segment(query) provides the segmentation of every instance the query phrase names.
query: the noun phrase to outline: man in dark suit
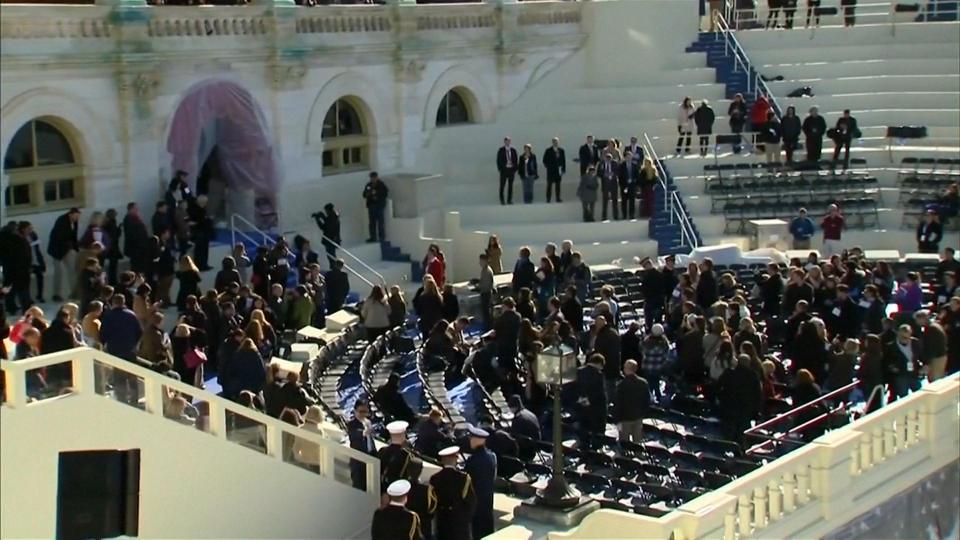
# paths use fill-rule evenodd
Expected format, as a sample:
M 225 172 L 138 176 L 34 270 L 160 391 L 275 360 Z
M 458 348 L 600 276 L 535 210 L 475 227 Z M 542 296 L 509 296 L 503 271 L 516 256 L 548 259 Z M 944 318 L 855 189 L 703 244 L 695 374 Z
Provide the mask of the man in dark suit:
M 436 538 L 446 540 L 472 540 L 471 527 L 472 519 L 477 503 L 477 499 L 472 480 L 468 474 L 457 469 L 457 461 L 459 453 L 459 447 L 452 446 L 439 451 L 442 469 L 432 476 L 429 483 L 434 489 L 437 499 Z
M 520 458 L 526 461 L 533 459 L 536 453 L 537 449 L 535 442 L 541 440 L 541 430 L 539 422 L 535 414 L 531 411 L 525 408 L 519 395 L 512 395 L 508 401 L 509 408 L 513 416 L 510 428 L 510 434 L 518 440 L 518 446 Z
M 513 183 L 517 170 L 519 157 L 516 149 L 511 146 L 511 141 L 510 137 L 505 137 L 503 146 L 498 149 L 496 159 L 497 167 L 499 174 L 499 194 L 500 204 L 512 204 L 513 192 Z M 505 186 L 508 190 L 507 197 L 504 197 L 504 192 Z
M 385 183 L 380 180 L 377 172 L 369 172 L 369 181 L 365 186 L 362 195 L 366 202 L 366 206 L 368 211 L 369 229 L 369 235 L 367 242 L 385 241 L 385 209 L 389 191 Z
M 471 455 L 465 462 L 465 470 L 470 477 L 474 487 L 477 502 L 472 521 L 472 531 L 474 538 L 480 539 L 488 536 L 494 532 L 493 504 L 494 500 L 494 484 L 497 474 L 497 458 L 486 446 L 486 441 L 489 436 L 487 431 L 471 426 L 469 430 L 469 442 L 471 450 Z
M 3 271 L 4 279 L 2 284 L 11 288 L 5 299 L 6 308 L 9 313 L 16 313 L 18 301 L 20 309 L 24 312 L 33 304 L 30 292 L 31 272 L 33 252 L 29 238 L 32 228 L 29 222 L 19 222 L 19 224 L 12 222 L 3 231 L 4 239 L 2 243 Z
M 72 288 L 76 273 L 74 266 L 77 252 L 79 247 L 78 238 L 78 223 L 81 211 L 77 208 L 71 208 L 68 212 L 58 217 L 51 231 L 47 247 L 48 253 L 54 260 L 53 301 L 60 302 L 68 296 L 67 292 Z
M 504 430 L 497 427 L 491 417 L 485 415 L 479 418 L 480 428 L 490 433 L 485 445 L 495 456 L 497 461 L 498 475 L 503 478 L 509 478 L 523 469 L 520 463 L 516 460 L 519 456 L 519 448 L 518 443 L 514 437 Z M 508 420 L 512 417 L 511 413 L 505 411 L 503 420 Z M 507 460 L 503 458 L 513 458 Z
M 433 540 L 433 523 L 437 508 L 437 499 L 435 491 L 429 484 L 421 483 L 420 478 L 423 468 L 422 462 L 413 461 L 408 469 L 408 479 L 411 485 L 407 500 L 407 508 L 416 513 L 420 519 L 420 532 L 424 540 Z
M 519 314 L 516 310 L 516 304 L 512 297 L 507 297 L 502 302 L 503 310 L 494 325 L 495 336 L 500 368 L 505 368 L 512 365 L 516 358 L 518 351 L 518 342 L 521 324 L 521 318 Z
M 644 308 L 645 326 L 648 331 L 653 324 L 661 322 L 664 309 L 664 297 L 670 293 L 663 290 L 662 273 L 654 266 L 652 261 L 649 257 L 645 257 L 641 262 L 641 266 L 643 270 L 641 274 L 641 289 L 644 299 Z
M 634 219 L 636 212 L 636 203 L 637 185 L 639 178 L 639 169 L 634 161 L 631 152 L 627 151 L 624 156 L 623 162 L 621 162 L 619 170 L 619 183 L 621 202 L 621 214 L 624 219 Z
M 915 391 L 920 389 L 919 375 L 921 351 L 921 345 L 918 339 L 914 337 L 912 327 L 908 324 L 903 324 L 897 330 L 896 339 L 885 345 L 884 358 L 885 370 L 892 381 L 892 388 L 895 398 L 905 397 L 909 391 Z
M 390 484 L 385 490 L 390 502 L 385 506 L 376 510 L 373 517 L 371 532 L 371 540 L 422 540 L 420 519 L 418 514 L 406 508 L 407 498 L 411 488 L 410 482 L 402 478 Z
M 346 298 L 349 293 L 349 279 L 347 274 L 343 271 L 344 262 L 341 258 L 333 261 L 331 270 L 324 276 L 324 280 L 326 287 L 327 313 L 333 313 L 341 309 Z
M 561 196 L 560 183 L 566 170 L 565 150 L 559 146 L 559 138 L 555 137 L 552 140 L 552 145 L 543 152 L 542 161 L 547 174 L 547 183 L 546 202 L 551 202 L 553 188 L 555 185 L 556 195 L 556 199 L 558 203 L 562 202 Z
M 630 144 L 625 149 L 624 156 L 626 160 L 626 152 L 629 152 L 631 161 L 638 170 L 642 165 L 645 156 L 643 148 L 639 143 L 637 136 L 630 136 Z
M 513 292 L 516 296 L 523 287 L 534 290 L 536 270 L 536 267 L 530 259 L 531 255 L 531 251 L 527 246 L 520 249 L 518 260 L 517 259 L 512 276 L 512 284 Z
M 618 201 L 619 195 L 619 173 L 620 165 L 609 151 L 603 155 L 603 160 L 597 167 L 597 174 L 600 179 L 602 195 L 602 209 L 601 214 L 604 221 L 608 219 L 607 207 L 612 206 L 613 220 L 620 220 L 620 210 Z
M 431 409 L 427 417 L 420 422 L 417 429 L 417 437 L 414 449 L 419 453 L 429 457 L 436 458 L 440 449 L 448 446 L 451 441 L 450 437 L 444 432 L 442 423 L 443 419 L 442 413 L 437 409 Z
M 637 374 L 639 366 L 636 360 L 631 358 L 624 363 L 624 377 L 618 384 L 615 392 L 613 418 L 618 423 L 619 439 L 641 443 L 643 419 L 648 415 L 650 400 L 650 391 L 648 382 Z
M 602 372 L 605 360 L 601 354 L 593 354 L 589 357 L 586 365 L 578 369 L 576 380 L 576 389 L 578 398 L 579 410 L 580 437 L 582 447 L 591 449 L 591 434 L 602 434 L 605 430 L 607 411 L 607 400 L 604 377 Z
M 373 433 L 372 424 L 368 417 L 370 412 L 369 405 L 365 400 L 359 399 L 354 403 L 354 418 L 346 424 L 350 448 L 371 456 L 377 456 Z M 350 468 L 352 484 L 358 490 L 366 490 L 366 469 L 364 463 L 357 460 L 350 460 Z
M 587 167 L 591 165 L 596 165 L 599 161 L 600 157 L 599 150 L 592 135 L 587 135 L 585 144 L 580 147 L 579 152 L 580 173 L 582 177 L 585 174 Z

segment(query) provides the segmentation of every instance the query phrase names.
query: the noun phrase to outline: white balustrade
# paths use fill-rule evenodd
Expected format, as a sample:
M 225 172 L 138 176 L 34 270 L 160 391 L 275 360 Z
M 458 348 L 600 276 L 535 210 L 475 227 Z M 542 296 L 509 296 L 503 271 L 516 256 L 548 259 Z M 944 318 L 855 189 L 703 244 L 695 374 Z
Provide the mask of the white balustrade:
M 182 382 L 169 378 L 133 363 L 89 348 L 78 348 L 28 359 L 15 361 L 0 360 L 0 368 L 5 381 L 4 400 L 2 406 L 15 410 L 27 407 L 42 406 L 46 400 L 68 399 L 73 395 L 99 396 L 104 399 L 120 399 L 117 395 L 111 396 L 98 386 L 97 373 L 103 378 L 121 376 L 136 380 L 136 388 L 142 388 L 142 398 L 135 395 L 133 401 L 125 403 L 136 406 L 148 414 L 166 418 L 164 406 L 171 397 L 179 395 L 198 404 L 201 415 L 194 427 L 235 445 L 229 426 L 241 419 L 260 427 L 255 429 L 264 435 L 267 456 L 282 461 L 286 461 L 284 441 L 299 438 L 318 446 L 320 456 L 319 475 L 335 481 L 335 459 L 345 462 L 356 460 L 364 464 L 367 476 L 366 491 L 371 497 L 379 498 L 379 460 L 312 432 L 306 431 Z M 71 376 L 66 396 L 43 397 L 38 401 L 28 396 L 27 380 L 31 371 L 59 364 L 69 364 Z M 257 444 L 240 444 L 263 451 L 263 447 Z

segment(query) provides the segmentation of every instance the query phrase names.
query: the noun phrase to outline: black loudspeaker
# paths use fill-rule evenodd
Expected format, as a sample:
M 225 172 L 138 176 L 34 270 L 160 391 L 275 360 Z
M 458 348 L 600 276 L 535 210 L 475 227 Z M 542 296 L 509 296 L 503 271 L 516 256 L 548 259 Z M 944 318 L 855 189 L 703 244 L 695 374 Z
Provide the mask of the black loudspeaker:
M 897 3 L 894 7 L 896 13 L 918 13 L 922 7 L 918 4 L 901 4 Z
M 97 450 L 61 452 L 59 456 L 57 505 L 57 539 L 62 540 L 98 539 L 138 535 L 140 478 L 140 449 L 127 450 Z
M 886 136 L 890 138 L 912 139 L 919 138 L 925 138 L 927 135 L 927 130 L 926 126 L 888 126 Z

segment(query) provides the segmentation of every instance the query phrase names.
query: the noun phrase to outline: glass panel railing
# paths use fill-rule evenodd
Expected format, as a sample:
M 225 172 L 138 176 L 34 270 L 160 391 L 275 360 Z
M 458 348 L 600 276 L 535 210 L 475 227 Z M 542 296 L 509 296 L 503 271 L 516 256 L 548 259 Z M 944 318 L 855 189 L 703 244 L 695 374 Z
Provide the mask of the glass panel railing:
M 283 449 L 282 456 L 284 462 L 289 463 L 318 474 L 320 474 L 324 456 L 324 448 L 319 444 L 311 441 L 304 437 L 284 432 L 282 438 Z
M 40 401 L 71 393 L 74 379 L 71 360 L 63 360 L 65 361 L 25 371 L 21 376 L 25 377 L 26 393 L 28 402 Z
M 261 453 L 267 454 L 266 433 L 266 424 L 250 417 L 231 410 L 225 410 L 225 417 L 226 439 Z
M 209 416 L 210 407 L 208 402 L 188 393 L 180 391 L 164 384 L 162 388 L 162 409 L 164 417 L 184 425 L 192 427 L 211 434 L 211 424 Z
M 145 409 L 144 379 L 141 377 L 98 360 L 94 360 L 94 386 L 96 393 L 110 398 L 116 401 L 142 409 Z

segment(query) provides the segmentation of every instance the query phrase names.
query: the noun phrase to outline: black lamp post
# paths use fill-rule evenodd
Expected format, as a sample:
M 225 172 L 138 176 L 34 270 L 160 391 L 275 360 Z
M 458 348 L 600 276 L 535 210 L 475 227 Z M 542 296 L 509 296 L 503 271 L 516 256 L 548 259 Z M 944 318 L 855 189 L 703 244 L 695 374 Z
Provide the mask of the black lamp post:
M 561 393 L 563 381 L 575 378 L 577 366 L 577 354 L 573 349 L 558 342 L 540 352 L 536 361 L 536 382 L 550 387 L 553 392 L 553 465 L 552 476 L 545 487 L 537 490 L 536 499 L 538 504 L 559 509 L 570 508 L 580 504 L 581 494 L 567 483 L 563 475 L 563 451 L 561 431 Z

